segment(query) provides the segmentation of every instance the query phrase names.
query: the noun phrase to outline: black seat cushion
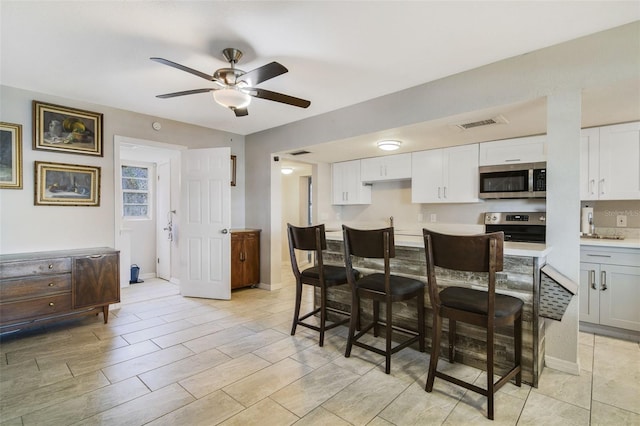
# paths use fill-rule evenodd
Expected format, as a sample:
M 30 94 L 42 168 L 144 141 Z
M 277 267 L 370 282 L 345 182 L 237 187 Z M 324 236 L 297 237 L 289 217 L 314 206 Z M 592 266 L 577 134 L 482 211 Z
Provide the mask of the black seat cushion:
M 397 296 L 402 296 L 412 294 L 425 287 L 425 283 L 421 281 L 405 277 L 394 275 L 390 275 L 390 282 L 391 294 Z M 363 277 L 356 283 L 358 288 L 361 288 L 383 293 L 385 292 L 385 274 L 381 273 L 374 273 Z
M 487 291 L 458 287 L 448 287 L 440 292 L 441 305 L 451 308 L 486 315 L 488 307 Z M 524 304 L 522 300 L 518 298 L 506 295 L 495 293 L 495 315 L 497 318 L 509 316 L 521 310 Z
M 330 265 L 324 265 L 323 270 L 325 282 L 328 285 L 334 285 L 343 284 L 347 283 L 347 273 L 345 267 Z M 301 275 L 305 277 L 318 280 L 319 278 L 319 266 L 315 266 L 302 271 Z M 354 269 L 354 275 L 357 279 L 359 275 L 358 271 Z

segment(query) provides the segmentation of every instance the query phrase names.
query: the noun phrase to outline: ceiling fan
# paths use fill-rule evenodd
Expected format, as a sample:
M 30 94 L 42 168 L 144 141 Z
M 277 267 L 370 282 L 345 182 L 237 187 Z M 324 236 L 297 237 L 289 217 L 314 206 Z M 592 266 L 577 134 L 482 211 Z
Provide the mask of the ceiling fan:
M 213 82 L 217 87 L 190 90 L 159 95 L 156 96 L 162 99 L 207 92 L 213 92 L 214 100 L 219 104 L 232 110 L 237 117 L 248 115 L 247 108 L 251 101 L 251 97 L 259 98 L 305 108 L 310 105 L 310 101 L 268 90 L 254 87 L 260 83 L 288 72 L 287 68 L 275 61 L 247 72 L 234 67 L 242 56 L 242 52 L 234 48 L 226 48 L 222 52 L 230 67 L 217 69 L 212 76 L 166 59 L 155 57 L 149 59 L 192 74 Z

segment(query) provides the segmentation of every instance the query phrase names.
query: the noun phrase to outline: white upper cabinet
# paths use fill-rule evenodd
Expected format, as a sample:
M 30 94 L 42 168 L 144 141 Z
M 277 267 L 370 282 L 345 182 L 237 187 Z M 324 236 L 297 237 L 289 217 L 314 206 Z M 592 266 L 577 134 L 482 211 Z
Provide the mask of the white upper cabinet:
M 412 153 L 412 181 L 411 186 L 413 203 L 461 203 L 478 202 L 478 189 L 479 185 L 478 166 L 478 144 L 471 144 L 462 146 L 424 151 Z
M 479 166 L 510 164 L 519 163 L 542 162 L 546 161 L 546 135 L 518 138 L 480 143 L 479 158 Z
M 371 204 L 371 186 L 363 184 L 361 180 L 361 160 L 355 160 L 353 161 L 341 162 L 332 164 L 332 185 L 333 205 Z
M 407 179 L 411 179 L 411 153 L 389 155 L 380 157 L 361 159 L 361 181 L 366 182 L 385 181 Z
M 613 200 L 640 199 L 640 122 L 636 122 L 587 129 L 583 129 L 580 146 L 581 194 L 581 200 Z

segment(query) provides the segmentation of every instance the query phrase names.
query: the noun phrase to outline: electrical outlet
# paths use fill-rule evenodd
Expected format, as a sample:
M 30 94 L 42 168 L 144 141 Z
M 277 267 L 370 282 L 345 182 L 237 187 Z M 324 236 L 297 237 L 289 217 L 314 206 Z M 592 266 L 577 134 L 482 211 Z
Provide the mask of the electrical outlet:
M 433 214 L 430 214 L 430 221 L 433 223 L 437 222 L 437 215 L 435 213 L 431 213 Z
M 616 222 L 616 226 L 619 227 L 627 227 L 627 216 L 625 215 L 617 215 Z

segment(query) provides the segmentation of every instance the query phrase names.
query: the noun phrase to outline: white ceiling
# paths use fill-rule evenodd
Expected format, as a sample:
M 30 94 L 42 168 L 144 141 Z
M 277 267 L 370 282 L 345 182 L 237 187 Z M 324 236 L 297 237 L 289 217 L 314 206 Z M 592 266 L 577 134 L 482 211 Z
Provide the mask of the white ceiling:
M 0 82 L 4 85 L 127 110 L 245 135 L 331 111 L 473 68 L 640 19 L 640 7 L 638 1 L 385 1 L 381 2 L 305 1 L 274 2 L 254 1 L 68 1 L 0 1 L 1 46 Z M 227 47 L 237 47 L 245 53 L 238 66 L 246 72 L 275 60 L 289 68 L 289 72 L 259 85 L 259 87 L 311 100 L 308 110 L 254 98 L 247 117 L 239 117 L 215 103 L 209 93 L 160 100 L 154 95 L 185 90 L 212 87 L 211 83 L 193 75 L 150 61 L 150 57 L 162 57 L 209 74 L 226 65 L 220 52 Z M 514 105 L 499 111 L 485 111 L 475 114 L 505 113 L 514 121 L 527 105 Z M 452 133 L 450 123 L 438 123 L 445 130 Z M 527 106 L 540 111 L 540 101 Z M 410 150 L 411 138 L 402 149 Z M 476 117 L 453 117 L 455 121 Z M 407 130 L 424 132 L 419 126 Z M 534 124 L 529 132 L 537 132 Z

